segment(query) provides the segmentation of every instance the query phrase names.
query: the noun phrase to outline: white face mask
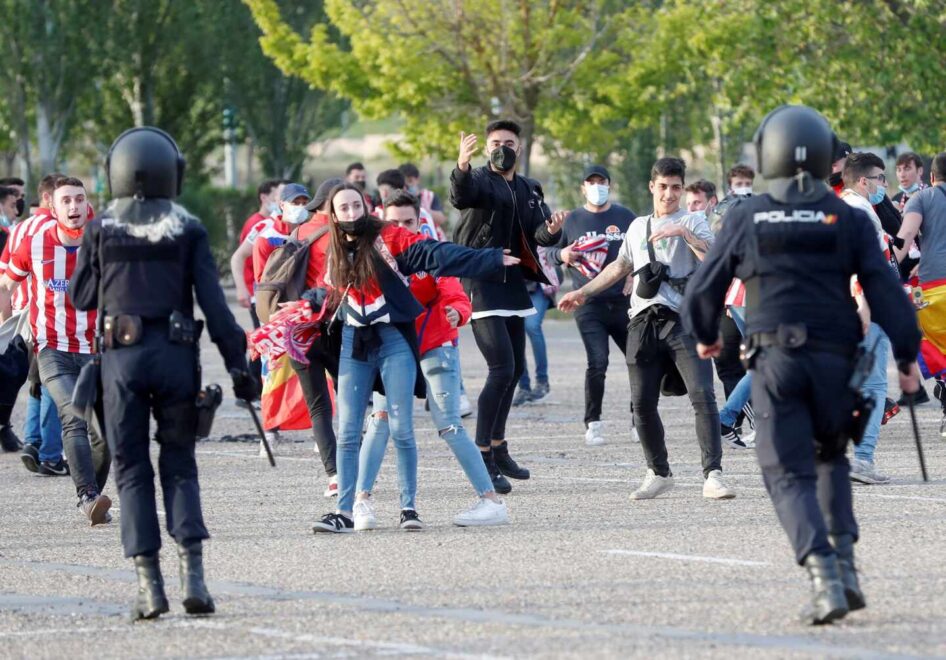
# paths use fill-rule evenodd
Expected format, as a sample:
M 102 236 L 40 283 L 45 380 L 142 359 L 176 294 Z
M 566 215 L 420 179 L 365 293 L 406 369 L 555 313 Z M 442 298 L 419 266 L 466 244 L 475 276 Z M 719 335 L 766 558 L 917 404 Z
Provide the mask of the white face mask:
M 602 206 L 607 203 L 609 195 L 609 186 L 600 184 L 589 184 L 585 186 L 585 197 L 588 202 L 595 206 Z
M 287 205 L 283 213 L 283 221 L 294 225 L 299 224 L 307 220 L 310 212 L 303 206 L 291 205 Z
M 280 214 L 280 207 L 278 203 L 274 202 L 269 202 L 268 207 L 269 213 L 274 216 Z
M 735 187 L 731 189 L 732 194 L 739 196 L 751 196 L 753 191 L 751 186 L 747 187 Z

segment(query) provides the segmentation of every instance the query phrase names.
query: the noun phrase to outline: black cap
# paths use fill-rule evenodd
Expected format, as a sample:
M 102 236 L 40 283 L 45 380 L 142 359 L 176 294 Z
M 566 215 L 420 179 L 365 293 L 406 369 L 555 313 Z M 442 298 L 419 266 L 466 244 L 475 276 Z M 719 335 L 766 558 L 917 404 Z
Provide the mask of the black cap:
M 326 180 L 320 185 L 312 199 L 305 207 L 310 211 L 317 211 L 325 202 L 330 192 L 334 187 L 343 183 L 343 179 L 338 177 L 334 177 Z
M 848 143 L 839 141 L 835 149 L 833 156 L 833 162 L 837 162 L 837 161 L 845 158 L 853 152 L 851 145 Z
M 592 176 L 601 176 L 610 182 L 610 175 L 608 171 L 604 166 L 592 164 L 585 167 L 584 169 L 582 181 L 586 181 Z

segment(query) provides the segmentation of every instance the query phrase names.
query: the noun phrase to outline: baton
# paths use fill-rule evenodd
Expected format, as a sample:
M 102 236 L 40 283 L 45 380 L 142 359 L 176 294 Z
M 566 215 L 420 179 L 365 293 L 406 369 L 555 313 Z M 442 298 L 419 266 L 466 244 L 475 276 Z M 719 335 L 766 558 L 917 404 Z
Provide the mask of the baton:
M 928 478 L 918 425 L 915 413 L 914 400 L 914 394 L 908 394 L 907 397 L 914 437 L 915 439 L 923 481 L 928 482 Z
M 255 409 L 250 401 L 246 401 L 248 410 L 249 410 L 254 423 L 259 434 L 267 455 L 269 462 L 272 467 L 275 467 L 276 465 L 270 446 L 267 440 L 259 418 Z

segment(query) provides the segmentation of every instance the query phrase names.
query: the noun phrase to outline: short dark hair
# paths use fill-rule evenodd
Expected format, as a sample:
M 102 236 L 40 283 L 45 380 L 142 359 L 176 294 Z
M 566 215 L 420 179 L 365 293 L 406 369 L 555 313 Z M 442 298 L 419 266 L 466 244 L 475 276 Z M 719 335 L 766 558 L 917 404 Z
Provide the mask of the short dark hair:
M 686 166 L 683 160 L 675 157 L 664 157 L 658 159 L 654 164 L 651 170 L 651 181 L 655 181 L 660 176 L 668 177 L 677 176 L 681 178 L 681 181 L 685 181 Z
M 420 206 L 420 202 L 418 198 L 406 191 L 401 190 L 397 190 L 385 201 L 384 208 L 393 207 L 411 207 L 415 209 L 415 214 L 419 219 Z
M 399 169 L 389 169 L 381 172 L 377 177 L 376 182 L 378 186 L 385 184 L 397 189 L 401 189 L 405 188 L 406 184 L 405 178 Z
M 733 178 L 740 177 L 744 177 L 754 181 L 755 176 L 756 174 L 753 168 L 745 164 L 735 164 L 729 171 L 727 175 L 727 184 L 730 184 Z
M 73 186 L 85 188 L 84 183 L 78 178 L 66 176 L 62 176 L 54 180 L 52 191 L 54 191 L 62 187 Z
M 42 177 L 37 187 L 37 192 L 38 198 L 41 202 L 43 194 L 53 195 L 52 194 L 55 188 L 55 183 L 58 179 L 66 177 L 63 173 L 57 172 L 53 172 Z
M 885 170 L 885 162 L 878 156 L 870 152 L 856 152 L 849 155 L 845 161 L 842 172 L 842 180 L 847 188 L 853 187 L 860 178 L 868 175 L 873 168 L 878 167 Z
M 398 169 L 406 178 L 420 178 L 420 172 L 418 168 L 414 164 L 410 163 L 405 163 L 400 165 Z
M 353 162 L 347 166 L 345 172 L 346 176 L 354 170 L 366 170 L 365 166 L 360 162 Z
M 267 195 L 271 193 L 273 189 L 277 187 L 283 183 L 283 181 L 279 179 L 268 179 L 260 183 L 257 189 L 257 198 L 263 195 Z
M 25 181 L 18 177 L 7 177 L 3 178 L 0 178 L 0 186 L 4 187 L 17 186 L 21 186 L 21 187 L 25 185 Z
M 924 166 L 922 159 L 919 155 L 914 152 L 904 152 L 897 157 L 895 164 L 897 166 L 905 165 L 911 161 L 917 169 L 922 169 Z
M 10 196 L 18 196 L 18 191 L 14 188 L 6 186 L 0 185 L 0 199 L 5 199 Z
M 514 133 L 517 137 L 521 137 L 521 128 L 519 124 L 511 120 L 505 119 L 498 120 L 495 120 L 487 124 L 485 133 L 487 136 L 495 131 L 504 130 Z
M 686 186 L 685 192 L 702 192 L 706 195 L 707 200 L 712 197 L 717 196 L 716 187 L 713 183 L 705 179 L 700 179 Z
M 931 174 L 933 179 L 938 182 L 946 181 L 946 151 L 939 153 L 933 157 L 931 165 Z

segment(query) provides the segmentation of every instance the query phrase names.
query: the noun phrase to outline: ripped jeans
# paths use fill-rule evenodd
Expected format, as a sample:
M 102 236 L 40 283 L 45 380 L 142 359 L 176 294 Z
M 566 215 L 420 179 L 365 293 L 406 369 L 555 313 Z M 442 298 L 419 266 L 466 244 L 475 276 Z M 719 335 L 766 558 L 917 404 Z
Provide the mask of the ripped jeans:
M 428 351 L 422 356 L 420 365 L 426 381 L 430 412 L 435 426 L 454 454 L 479 497 L 494 489 L 479 450 L 462 425 L 459 409 L 460 389 L 459 352 L 454 346 L 443 346 Z M 375 393 L 373 413 L 369 420 L 359 458 L 359 475 L 356 492 L 371 492 L 385 454 L 389 433 L 386 398 Z M 395 438 L 401 504 L 401 508 L 414 508 L 416 491 L 417 451 L 413 435 L 408 442 L 400 442 Z

